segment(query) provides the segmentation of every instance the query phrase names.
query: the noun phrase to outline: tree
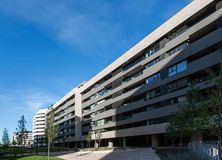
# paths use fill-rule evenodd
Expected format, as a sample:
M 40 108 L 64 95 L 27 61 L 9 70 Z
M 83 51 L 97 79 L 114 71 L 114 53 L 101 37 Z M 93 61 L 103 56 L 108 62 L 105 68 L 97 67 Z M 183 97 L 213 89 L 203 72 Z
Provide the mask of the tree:
M 18 122 L 17 135 L 16 139 L 18 144 L 19 145 L 23 145 L 25 140 L 27 137 L 27 130 L 25 126 L 26 122 L 27 123 L 24 116 L 25 115 L 21 116 L 21 118 Z
M 18 144 L 16 142 L 13 138 L 12 143 L 13 147 L 14 146 Z
M 4 147 L 8 147 L 10 143 L 9 134 L 8 135 L 8 130 L 5 128 L 3 132 L 2 141 L 2 143 Z
M 210 115 L 209 108 L 209 101 L 206 101 L 200 90 L 197 88 L 191 88 L 191 89 L 187 94 L 187 100 L 183 105 L 179 106 L 178 107 L 178 112 L 172 114 L 170 120 L 170 122 L 167 128 L 167 135 L 173 140 L 179 137 L 180 139 L 180 146 L 182 145 L 183 137 L 186 136 L 194 136 L 201 135 L 206 132 L 209 128 L 209 113 Z
M 102 134 L 101 130 L 97 130 L 95 133 L 95 142 L 98 143 L 98 148 L 100 148 L 101 138 L 102 140 Z
M 168 127 L 168 133 L 171 135 L 175 134 L 176 135 L 178 134 L 178 130 L 188 135 L 196 135 L 204 133 L 210 133 L 215 135 L 218 137 L 218 141 L 219 159 L 222 159 L 221 151 L 222 135 L 221 131 L 222 127 L 222 114 L 221 116 L 222 108 L 222 65 L 220 64 L 218 72 L 214 73 L 210 70 L 208 71 L 210 80 L 209 79 L 208 83 L 211 87 L 207 89 L 203 90 L 196 88 L 188 92 L 187 97 L 187 102 L 183 108 L 181 112 L 175 113 L 172 118 Z M 181 120 L 183 121 L 178 121 L 181 113 L 185 118 Z
M 179 145 L 182 146 L 183 140 L 183 138 L 186 133 L 185 134 L 186 130 L 186 126 L 185 128 L 186 125 L 180 125 L 182 124 L 186 121 L 186 117 L 184 113 L 182 107 L 181 109 L 180 107 L 178 112 L 171 115 L 170 122 L 166 129 L 167 131 L 167 136 L 171 139 L 172 139 L 173 144 L 172 144 L 174 147 L 174 139 L 175 141 L 178 137 L 180 140 Z
M 48 160 L 49 160 L 50 153 L 50 149 L 51 143 L 56 137 L 58 133 L 58 126 L 54 124 L 54 118 L 55 114 L 53 108 L 51 107 L 53 106 L 49 107 L 49 112 L 46 119 L 46 132 L 45 130 L 47 140 L 48 142 Z
M 214 85 L 214 87 L 210 88 L 208 91 L 209 95 L 208 99 L 209 103 L 209 108 L 210 108 L 212 113 L 209 117 L 209 127 L 211 132 L 218 137 L 218 147 L 219 159 L 222 159 L 222 151 L 221 147 L 222 141 L 222 130 L 221 132 L 222 126 L 222 89 L 222 64 L 221 62 L 219 70 L 218 75 L 214 75 L 216 78 L 212 81 Z
M 91 141 L 91 134 L 92 136 L 91 131 L 89 131 L 87 136 L 86 139 L 88 143 L 88 146 L 90 149 L 91 145 L 90 147 Z

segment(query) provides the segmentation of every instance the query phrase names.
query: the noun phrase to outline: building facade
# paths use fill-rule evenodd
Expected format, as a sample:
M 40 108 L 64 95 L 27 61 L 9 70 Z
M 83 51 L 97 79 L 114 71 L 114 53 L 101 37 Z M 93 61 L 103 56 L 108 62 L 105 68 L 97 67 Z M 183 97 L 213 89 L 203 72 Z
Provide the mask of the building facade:
M 22 144 L 19 146 L 31 147 L 33 144 L 32 135 L 32 131 L 26 131 L 23 133 L 24 137 Z M 18 143 L 17 138 L 20 133 L 19 132 L 15 132 L 13 135 L 12 141 L 17 144 L 16 145 L 17 147 Z
M 170 115 L 178 110 L 178 106 L 186 100 L 186 95 L 191 86 L 198 87 L 202 90 L 213 86 L 208 81 L 212 78 L 208 71 L 217 74 L 219 69 L 221 60 L 222 36 L 222 4 L 221 0 L 194 0 L 187 6 L 130 49 L 111 64 L 91 79 L 71 91 L 53 106 L 56 113 L 56 118 L 55 123 L 60 125 L 60 136 L 57 141 L 57 145 L 78 146 L 86 146 L 86 137 L 91 131 L 92 141 L 96 139 L 96 132 L 101 132 L 102 146 L 151 146 L 153 147 L 169 145 L 169 141 L 165 138 L 166 129 Z
M 80 142 L 84 141 L 84 139 L 82 139 L 81 130 L 81 113 L 82 111 L 80 105 L 81 107 L 81 101 L 80 88 L 84 85 L 85 81 L 79 85 L 79 86 L 75 88 L 56 103 L 53 106 L 53 110 L 55 115 L 54 117 L 55 125 L 57 125 L 59 129 L 57 138 L 55 139 L 54 144 L 55 146 L 68 147 L 75 147 L 80 146 Z
M 45 138 L 45 128 L 46 120 L 46 116 L 48 109 L 42 109 L 38 111 L 35 115 L 33 119 L 33 134 L 32 138 L 34 143 L 36 143 L 34 144 L 40 146 L 44 146 L 46 145 Z

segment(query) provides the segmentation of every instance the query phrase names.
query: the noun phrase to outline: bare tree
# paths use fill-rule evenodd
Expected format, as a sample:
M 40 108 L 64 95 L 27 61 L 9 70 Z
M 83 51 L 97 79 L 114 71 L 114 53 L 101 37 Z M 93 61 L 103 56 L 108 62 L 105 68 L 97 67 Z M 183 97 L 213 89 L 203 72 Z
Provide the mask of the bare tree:
M 88 146 L 90 149 L 91 145 L 90 147 L 91 141 L 91 134 L 92 136 L 91 131 L 89 131 L 86 139 L 88 143 Z
M 27 123 L 24 116 L 25 115 L 21 116 L 21 118 L 18 122 L 18 128 L 15 130 L 17 130 L 17 134 L 16 138 L 18 145 L 25 145 L 25 140 L 27 137 L 27 130 L 25 126 L 26 122 Z
M 95 142 L 97 143 L 98 141 L 98 148 L 100 148 L 100 144 L 102 139 L 102 134 L 101 130 L 97 130 L 95 133 Z
M 46 131 L 45 131 L 48 143 L 48 160 L 49 160 L 50 154 L 50 149 L 51 143 L 55 138 L 57 136 L 58 130 L 58 126 L 56 125 L 54 125 L 54 111 L 52 107 L 50 107 L 49 110 L 50 110 L 47 116 L 46 121 Z

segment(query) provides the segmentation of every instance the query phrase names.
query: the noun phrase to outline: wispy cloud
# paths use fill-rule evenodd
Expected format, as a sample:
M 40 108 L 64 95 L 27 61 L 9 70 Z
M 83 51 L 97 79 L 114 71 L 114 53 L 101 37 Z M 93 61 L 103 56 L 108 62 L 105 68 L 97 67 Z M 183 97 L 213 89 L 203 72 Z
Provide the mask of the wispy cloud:
M 0 93 L 0 114 L 1 112 L 0 121 L 0 129 L 5 128 L 5 127 L 9 129 L 10 134 L 12 134 L 15 130 L 17 126 L 17 123 L 20 117 L 20 116 L 24 115 L 27 122 L 26 126 L 28 130 L 31 130 L 32 126 L 32 121 L 33 117 L 38 110 L 42 108 L 46 108 L 50 105 L 58 100 L 58 96 L 50 92 L 43 89 L 37 88 L 30 88 L 28 89 L 3 90 L 1 90 Z
M 16 110 L 19 110 L 28 112 L 33 114 L 34 113 L 38 110 L 42 108 L 46 108 L 53 103 L 54 103 L 58 100 L 58 96 L 55 95 L 42 89 L 38 89 L 34 88 L 36 89 L 29 89 L 25 90 L 21 89 L 17 89 L 9 93 L 5 93 L 7 95 L 3 95 L 4 93 L 1 93 L 0 98 L 1 103 L 0 104 L 0 108 L 1 110 L 5 107 L 9 106 Z
M 21 94 L 21 98 L 24 99 L 24 103 L 26 107 L 27 110 L 33 111 L 35 112 L 41 108 L 46 108 L 53 103 L 55 103 L 58 98 L 57 96 L 51 93 L 47 92 L 43 90 L 39 90 L 35 91 L 31 90 L 32 91 L 17 91 L 17 93 Z
M 115 44 L 120 46 L 124 44 L 129 35 L 123 36 L 126 27 L 122 21 L 131 21 L 131 24 L 137 23 L 140 19 L 134 17 L 135 15 L 147 13 L 147 17 L 152 12 L 153 0 L 121 0 L 116 3 L 112 3 L 108 0 L 99 0 L 95 1 L 87 0 L 76 1 L 70 0 L 63 1 L 59 0 L 48 0 L 44 1 L 34 0 L 12 0 L 8 1 L 0 2 L 0 11 L 21 19 L 23 19 L 34 24 L 38 28 L 45 30 L 50 35 L 54 37 L 58 42 L 66 44 L 74 48 L 81 53 L 95 54 L 103 56 L 107 48 L 111 48 L 110 44 L 117 41 L 119 42 Z M 127 17 L 130 13 L 132 17 Z

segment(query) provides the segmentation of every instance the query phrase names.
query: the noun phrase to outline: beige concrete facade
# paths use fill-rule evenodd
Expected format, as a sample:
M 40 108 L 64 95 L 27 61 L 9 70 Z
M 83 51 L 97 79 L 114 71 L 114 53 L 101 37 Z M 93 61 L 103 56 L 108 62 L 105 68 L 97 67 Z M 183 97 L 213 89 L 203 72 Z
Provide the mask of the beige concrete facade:
M 155 145 L 166 145 L 169 143 L 164 138 L 169 117 L 173 113 L 177 111 L 178 105 L 186 101 L 186 94 L 190 85 L 199 87 L 203 90 L 212 86 L 207 83 L 209 79 L 209 75 L 205 75 L 205 70 L 211 70 L 216 73 L 221 59 L 221 44 L 222 38 L 221 17 L 222 13 L 221 2 L 217 0 L 195 0 L 163 24 L 99 73 L 88 81 L 83 83 L 71 91 L 60 100 L 53 106 L 56 114 L 56 119 L 55 123 L 61 126 L 61 136 L 56 143 L 59 144 L 65 143 L 72 147 L 81 146 L 86 146 L 86 137 L 91 131 L 93 140 L 97 139 L 95 133 L 100 131 L 103 145 L 111 146 L 120 145 L 137 145 L 144 142 L 144 146 Z

